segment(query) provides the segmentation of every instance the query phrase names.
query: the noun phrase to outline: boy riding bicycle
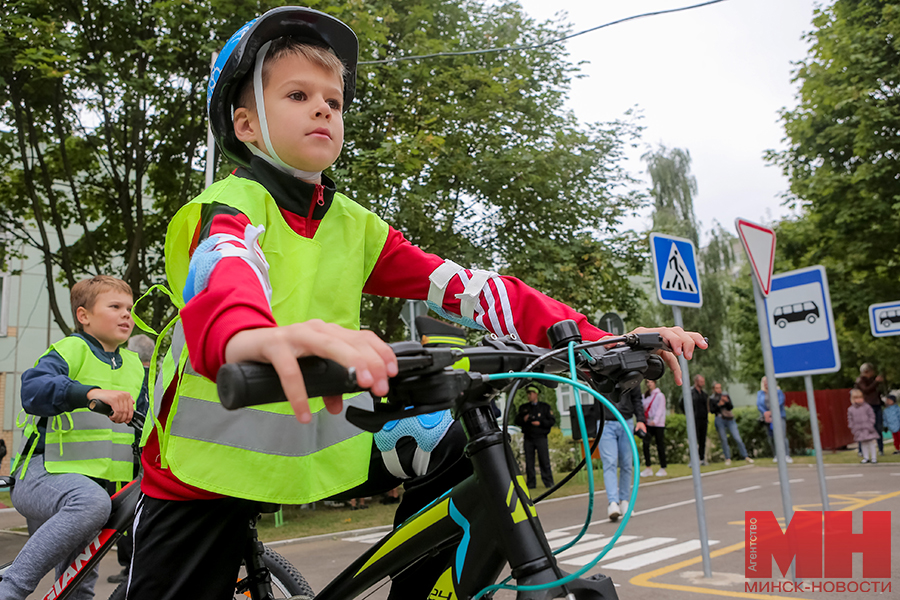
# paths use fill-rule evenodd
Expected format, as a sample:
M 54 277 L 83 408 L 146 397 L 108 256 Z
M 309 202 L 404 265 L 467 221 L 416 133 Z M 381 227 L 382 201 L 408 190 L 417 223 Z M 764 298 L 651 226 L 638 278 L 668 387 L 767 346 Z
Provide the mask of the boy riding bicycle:
M 382 396 L 398 366 L 388 348 L 370 332 L 359 332 L 361 293 L 426 300 L 435 312 L 459 323 L 547 346 L 546 329 L 562 319 L 576 319 L 585 340 L 605 336 L 581 315 L 510 277 L 462 267 L 414 247 L 399 232 L 337 190 L 336 184 L 322 173 L 338 158 L 343 142 L 343 110 L 354 98 L 358 47 L 356 36 L 345 24 L 323 13 L 302 7 L 280 7 L 245 25 L 227 42 L 214 67 L 207 94 L 211 127 L 221 152 L 241 167 L 182 208 L 171 222 L 166 238 L 166 271 L 176 297 L 185 300 L 159 385 L 157 415 L 144 452 L 143 497 L 136 516 L 134 564 L 128 598 L 226 597 L 233 590 L 247 521 L 258 509 L 257 502 L 304 503 L 338 495 L 345 498 L 373 495 L 403 484 L 407 487 L 395 519 L 398 524 L 472 472 L 462 453 L 463 434 L 450 418 L 418 429 L 418 443 L 365 433 L 349 424 L 340 413 L 347 404 L 372 407 L 369 393 L 343 398 L 307 399 L 296 358 L 313 353 L 356 368 L 360 385 Z M 230 413 L 219 407 L 213 382 L 223 362 L 270 362 L 279 374 L 289 402 Z M 392 597 L 426 597 L 445 559 L 441 555 L 393 582 Z M 701 337 L 678 330 L 662 329 L 671 346 L 689 356 Z
M 106 276 L 98 276 L 75 283 L 70 294 L 77 332 L 53 344 L 22 377 L 22 407 L 27 416 L 23 445 L 11 469 L 16 481 L 10 496 L 15 507 L 26 518 L 31 536 L 0 582 L 0 599 L 25 599 L 54 566 L 58 579 L 83 547 L 108 519 L 111 505 L 105 484 L 132 481 L 134 465 L 132 446 L 136 436 L 128 425 L 135 410 L 146 412 L 146 389 L 143 366 L 137 354 L 118 347 L 128 340 L 134 325 L 131 317 L 132 291 L 125 281 Z M 72 598 L 92 598 L 97 575 L 96 569 L 86 576 Z M 88 411 L 89 400 L 99 400 L 111 406 L 114 413 L 108 417 Z

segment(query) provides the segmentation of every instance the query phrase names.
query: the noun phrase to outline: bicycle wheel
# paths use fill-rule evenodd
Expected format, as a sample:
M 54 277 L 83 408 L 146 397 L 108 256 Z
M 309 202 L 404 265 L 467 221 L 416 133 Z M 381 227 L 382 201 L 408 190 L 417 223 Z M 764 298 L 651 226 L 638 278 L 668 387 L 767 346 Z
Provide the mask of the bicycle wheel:
M 315 595 L 312 589 L 299 571 L 288 561 L 278 553 L 266 547 L 263 556 L 263 561 L 271 576 L 273 598 L 286 598 L 296 597 L 312 599 Z M 126 582 L 122 582 L 110 596 L 110 600 L 125 600 Z M 242 564 L 236 588 L 240 587 L 246 575 L 246 570 Z M 250 598 L 249 592 L 241 593 L 235 591 L 234 600 Z
M 311 599 L 316 595 L 303 576 L 292 564 L 279 554 L 266 546 L 262 559 L 271 576 L 272 589 L 274 598 L 290 598 L 296 596 Z M 245 569 L 242 565 L 239 576 L 238 587 L 246 574 Z M 235 599 L 242 599 L 250 597 L 248 593 L 242 594 L 235 593 Z

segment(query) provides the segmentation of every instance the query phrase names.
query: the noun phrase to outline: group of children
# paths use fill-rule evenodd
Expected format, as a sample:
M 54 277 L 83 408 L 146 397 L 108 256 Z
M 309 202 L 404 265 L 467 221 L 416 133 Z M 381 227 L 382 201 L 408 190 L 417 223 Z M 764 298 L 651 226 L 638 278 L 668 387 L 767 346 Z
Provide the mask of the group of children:
M 359 331 L 362 293 L 426 300 L 435 313 L 457 323 L 547 347 L 547 329 L 559 320 L 574 319 L 585 341 L 606 336 L 581 314 L 510 277 L 458 265 L 422 251 L 376 215 L 345 196 L 323 172 L 337 160 L 343 144 L 343 110 L 354 100 L 358 43 L 354 32 L 339 20 L 309 8 L 285 6 L 270 11 L 241 28 L 227 42 L 213 68 L 206 97 L 210 124 L 220 151 L 240 167 L 179 210 L 168 227 L 165 246 L 166 275 L 180 314 L 150 404 L 143 440 L 141 497 L 135 518 L 134 549 L 127 590 L 128 599 L 231 598 L 244 549 L 246 524 L 262 502 L 301 504 L 324 498 L 358 498 L 405 486 L 395 519 L 398 524 L 470 474 L 461 427 L 450 420 L 439 431 L 419 429 L 387 449 L 342 418 L 346 404 L 372 407 L 372 396 L 308 398 L 296 358 L 315 354 L 355 368 L 359 385 L 382 397 L 398 367 L 390 347 L 369 331 Z M 0 599 L 24 599 L 54 565 L 58 573 L 108 518 L 110 501 L 104 484 L 131 480 L 133 432 L 126 426 L 147 388 L 140 359 L 120 346 L 132 334 L 132 292 L 121 280 L 100 276 L 78 283 L 71 291 L 78 332 L 54 344 L 23 377 L 23 407 L 30 417 L 14 471 L 13 503 L 27 518 L 32 536 L 0 583 Z M 243 361 L 272 363 L 289 401 L 263 408 L 229 412 L 219 407 L 214 382 L 221 364 Z M 426 597 L 451 554 L 449 548 L 393 580 L 391 598 Z M 695 348 L 707 346 L 701 335 L 676 328 L 638 329 L 659 332 L 672 351 L 663 355 L 680 383 L 676 354 L 690 358 Z M 419 433 L 435 444 L 426 465 L 414 458 Z M 91 398 L 110 404 L 114 412 L 108 419 L 86 410 Z M 76 597 L 92 598 L 95 574 L 84 581 Z

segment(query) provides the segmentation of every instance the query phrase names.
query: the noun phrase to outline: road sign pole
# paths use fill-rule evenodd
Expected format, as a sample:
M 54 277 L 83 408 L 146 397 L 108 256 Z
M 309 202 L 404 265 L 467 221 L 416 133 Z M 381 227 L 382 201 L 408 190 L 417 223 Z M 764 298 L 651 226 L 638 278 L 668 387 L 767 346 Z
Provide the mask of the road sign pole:
M 688 434 L 689 454 L 695 497 L 704 576 L 708 579 L 712 577 L 708 535 L 705 513 L 697 438 L 689 372 L 687 360 L 682 355 L 678 357 L 682 373 L 682 389 L 686 422 L 686 427 Z M 680 306 L 672 305 L 675 326 L 683 328 L 683 321 Z
M 819 430 L 819 425 L 817 416 L 817 412 L 811 375 L 805 375 L 804 379 L 807 397 L 813 441 L 817 467 L 820 491 L 822 501 L 823 511 L 830 511 L 824 471 L 823 458 L 823 454 Z
M 756 309 L 763 356 L 764 367 L 767 383 L 768 405 L 772 414 L 773 443 L 778 465 L 779 478 L 786 528 L 791 521 L 793 512 L 786 461 L 787 457 L 784 451 L 784 442 L 786 433 L 781 418 L 780 408 L 777 391 L 777 382 L 774 372 L 774 366 L 768 328 L 768 322 L 763 293 L 757 280 L 753 278 L 754 297 Z M 794 571 L 792 566 L 792 580 Z

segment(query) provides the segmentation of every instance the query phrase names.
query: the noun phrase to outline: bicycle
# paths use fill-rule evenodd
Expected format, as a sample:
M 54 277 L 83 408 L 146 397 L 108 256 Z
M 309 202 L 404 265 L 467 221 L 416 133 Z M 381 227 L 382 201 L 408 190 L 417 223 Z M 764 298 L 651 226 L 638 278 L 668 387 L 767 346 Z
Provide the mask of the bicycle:
M 534 600 L 564 597 L 582 600 L 618 600 L 612 580 L 604 575 L 578 578 L 605 554 L 574 575 L 564 574 L 556 564 L 533 505 L 574 477 L 585 461 L 543 496 L 532 501 L 512 456 L 505 424 L 502 431 L 493 416 L 489 402 L 508 386 L 506 379 L 519 378 L 567 381 L 547 371 L 576 371 L 601 392 L 610 393 L 634 387 L 643 377 L 657 379 L 665 369 L 656 351 L 665 347 L 659 334 L 635 334 L 583 344 L 574 321 L 562 321 L 548 332 L 555 350 L 533 347 L 512 339 L 486 338 L 481 346 L 462 348 L 427 348 L 416 342 L 391 343 L 398 360 L 399 374 L 391 379 L 389 396 L 369 411 L 349 406 L 345 417 L 360 428 L 377 433 L 389 421 L 450 408 L 462 424 L 468 440 L 466 451 L 475 473 L 402 523 L 340 573 L 316 596 L 314 600 L 348 600 L 359 596 L 385 578 L 392 578 L 435 552 L 456 546 L 455 557 L 434 583 L 429 599 L 477 599 L 499 589 L 517 589 L 518 600 Z M 226 408 L 232 409 L 285 400 L 277 375 L 270 365 L 240 363 L 223 365 L 216 377 L 220 400 Z M 314 356 L 299 360 L 309 396 L 358 392 L 353 371 Z M 494 585 L 507 563 L 518 586 Z M 519 381 L 510 387 L 505 415 L 508 411 Z M 610 545 L 618 538 L 630 515 L 630 509 Z M 599 440 L 600 434 L 585 456 L 590 457 Z M 577 538 L 556 551 L 560 552 L 578 542 Z M 635 464 L 638 452 L 632 442 Z M 637 477 L 632 497 L 636 498 Z M 569 360 L 560 358 L 567 351 Z
M 111 515 L 102 528 L 79 553 L 74 561 L 43 596 L 43 600 L 64 600 L 70 596 L 84 578 L 120 540 L 133 523 L 140 492 L 141 473 L 111 497 Z M 311 594 L 311 590 L 297 570 L 284 558 L 258 541 L 256 527 L 257 519 L 249 522 L 247 532 L 247 543 L 242 571 L 236 583 L 234 594 L 248 596 L 256 600 L 271 600 Z M 108 416 L 112 411 L 109 405 L 93 399 L 88 409 Z M 128 582 L 123 582 L 111 593 L 110 600 L 124 600 Z M 143 427 L 143 419 L 137 412 L 131 422 L 132 427 L 139 430 Z M 277 512 L 279 506 L 260 504 L 260 513 Z M 0 476 L 0 485 L 14 485 L 14 478 Z M 12 563 L 0 566 L 0 580 Z

